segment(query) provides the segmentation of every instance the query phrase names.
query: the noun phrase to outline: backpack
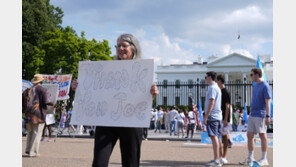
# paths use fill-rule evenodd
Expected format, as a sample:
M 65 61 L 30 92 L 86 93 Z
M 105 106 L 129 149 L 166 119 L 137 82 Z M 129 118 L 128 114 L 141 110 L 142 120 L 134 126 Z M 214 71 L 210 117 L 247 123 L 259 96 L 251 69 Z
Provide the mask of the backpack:
M 39 105 L 40 105 L 38 100 L 34 100 L 35 95 L 36 93 L 35 88 L 34 86 L 25 90 L 23 94 L 23 103 L 22 112 L 25 113 L 27 121 L 29 118 L 30 120 L 33 124 L 43 123 L 44 121 L 40 120 L 42 119 L 36 116 L 36 112 L 40 112 L 39 109 Z M 42 115 L 43 115 L 42 111 L 41 114 Z

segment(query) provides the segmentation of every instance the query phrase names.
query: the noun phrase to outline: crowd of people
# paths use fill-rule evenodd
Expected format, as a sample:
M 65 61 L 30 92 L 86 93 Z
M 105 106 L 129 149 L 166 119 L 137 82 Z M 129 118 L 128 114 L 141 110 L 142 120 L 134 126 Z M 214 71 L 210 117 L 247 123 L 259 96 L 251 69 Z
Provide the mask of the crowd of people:
M 163 129 L 165 133 L 169 133 L 171 137 L 172 135 L 183 138 L 187 138 L 189 137 L 189 132 L 191 132 L 190 135 L 191 134 L 190 138 L 193 138 L 194 131 L 198 126 L 196 125 L 197 121 L 196 115 L 192 110 L 192 108 L 189 112 L 187 109 L 183 110 L 174 106 L 172 107 L 168 107 L 164 109 L 161 107 L 157 107 L 157 109 L 152 109 L 151 116 L 151 121 L 149 129 L 155 129 L 154 131 L 156 134 L 157 130 L 160 134 Z M 201 127 L 198 128 L 201 129 Z M 186 137 L 185 135 L 186 132 Z
M 158 106 L 156 109 L 152 109 L 151 114 L 150 125 L 149 129 L 154 129 L 154 132 L 165 133 L 169 133 L 171 137 L 172 135 L 183 138 L 193 138 L 194 130 L 207 131 L 206 126 L 202 122 L 202 127 L 197 126 L 197 120 L 196 113 L 192 112 L 193 108 L 187 109 L 182 109 L 175 106 L 171 107 L 166 107 L 166 108 Z M 243 117 L 245 111 L 242 108 L 240 111 L 239 107 L 235 107 L 231 113 L 230 111 L 228 118 L 227 123 L 228 121 L 227 130 L 235 132 L 246 132 L 248 126 L 245 119 Z M 202 112 L 202 117 L 205 117 L 205 112 Z M 148 137 L 144 137 L 145 140 Z M 223 106 L 223 110 L 225 110 Z M 186 137 L 185 135 L 186 132 Z

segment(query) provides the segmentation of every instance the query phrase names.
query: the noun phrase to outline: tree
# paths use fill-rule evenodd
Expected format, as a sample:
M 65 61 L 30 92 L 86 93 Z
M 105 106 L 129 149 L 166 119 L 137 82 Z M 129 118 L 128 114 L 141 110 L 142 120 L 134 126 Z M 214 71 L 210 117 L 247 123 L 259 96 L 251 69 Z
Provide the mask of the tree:
M 30 80 L 36 73 L 51 74 L 67 74 L 72 73 L 75 78 L 77 77 L 78 69 L 78 62 L 84 60 L 90 60 L 94 61 L 99 60 L 111 60 L 115 57 L 110 57 L 111 51 L 107 40 L 103 40 L 102 42 L 98 42 L 94 39 L 88 41 L 85 37 L 85 31 L 81 32 L 81 37 L 79 37 L 74 29 L 68 26 L 64 28 L 61 26 L 63 15 L 61 8 L 52 6 L 49 0 L 23 0 L 22 9 L 23 18 L 22 23 L 22 67 L 23 79 Z
M 50 0 L 23 0 L 22 3 L 22 49 L 22 66 L 23 78 L 28 80 L 32 78 L 35 72 L 39 72 L 39 69 L 36 69 L 36 67 L 40 67 L 42 65 L 42 61 L 44 54 L 40 51 L 40 47 L 44 40 L 44 36 L 46 32 L 54 30 L 56 28 L 61 28 L 62 19 L 63 15 L 63 11 L 59 7 L 55 7 L 52 5 L 50 5 Z M 33 55 L 38 55 L 37 57 L 33 57 Z
M 57 29 L 50 31 L 45 34 L 45 40 L 42 45 L 40 50 L 36 49 L 33 56 L 42 59 L 44 63 L 39 65 L 40 72 L 46 74 L 57 74 L 55 73 L 64 74 L 73 74 L 73 78 L 77 78 L 79 61 L 88 60 L 94 61 L 105 60 L 112 60 L 111 56 L 111 49 L 107 40 L 103 40 L 102 42 L 98 42 L 94 39 L 88 41 L 85 37 L 85 32 L 82 32 L 80 38 L 70 26 L 62 29 L 61 30 Z

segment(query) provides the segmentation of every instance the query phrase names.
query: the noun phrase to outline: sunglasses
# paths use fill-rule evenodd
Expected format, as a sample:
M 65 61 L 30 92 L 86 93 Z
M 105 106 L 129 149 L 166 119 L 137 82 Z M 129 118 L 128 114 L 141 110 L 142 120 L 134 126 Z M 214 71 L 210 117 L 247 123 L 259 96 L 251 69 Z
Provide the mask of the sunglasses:
M 118 44 L 120 45 L 115 45 L 116 50 L 117 49 L 122 48 L 120 47 L 126 48 L 132 45 L 130 44 Z

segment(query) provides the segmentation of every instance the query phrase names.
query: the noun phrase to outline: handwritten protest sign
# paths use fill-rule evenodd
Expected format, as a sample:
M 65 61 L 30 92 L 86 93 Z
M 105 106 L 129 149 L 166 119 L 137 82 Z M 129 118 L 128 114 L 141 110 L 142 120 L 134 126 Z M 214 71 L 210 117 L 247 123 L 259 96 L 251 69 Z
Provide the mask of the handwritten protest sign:
M 42 87 L 43 87 L 47 90 L 48 94 L 48 98 L 49 102 L 53 102 L 51 103 L 56 104 L 58 96 L 59 91 L 58 87 L 59 89 L 59 85 L 57 84 L 43 84 Z M 47 109 L 47 113 L 51 113 L 54 114 L 55 110 L 56 109 L 52 106 L 49 106 L 48 104 Z
M 81 125 L 110 126 L 121 127 L 149 127 L 152 103 L 152 95 L 150 94 L 150 90 L 153 80 L 153 60 L 148 60 L 130 60 L 98 61 L 89 61 L 79 62 L 78 83 L 79 83 L 75 94 L 73 112 L 70 124 Z
M 59 86 L 59 92 L 57 101 L 58 100 L 65 100 L 69 98 L 68 94 L 70 90 L 70 85 L 72 77 L 72 74 L 62 75 L 50 75 L 42 74 L 44 79 L 44 84 L 58 84 Z
M 48 98 L 49 102 L 53 102 L 51 103 L 56 104 L 58 96 L 59 90 L 59 85 L 57 84 L 43 84 L 42 87 L 43 87 L 47 90 L 48 94 Z M 54 114 L 55 112 L 55 107 L 53 106 L 49 106 L 48 104 L 46 112 L 47 113 L 46 116 L 46 121 L 45 119 L 46 125 L 54 124 L 55 122 Z

